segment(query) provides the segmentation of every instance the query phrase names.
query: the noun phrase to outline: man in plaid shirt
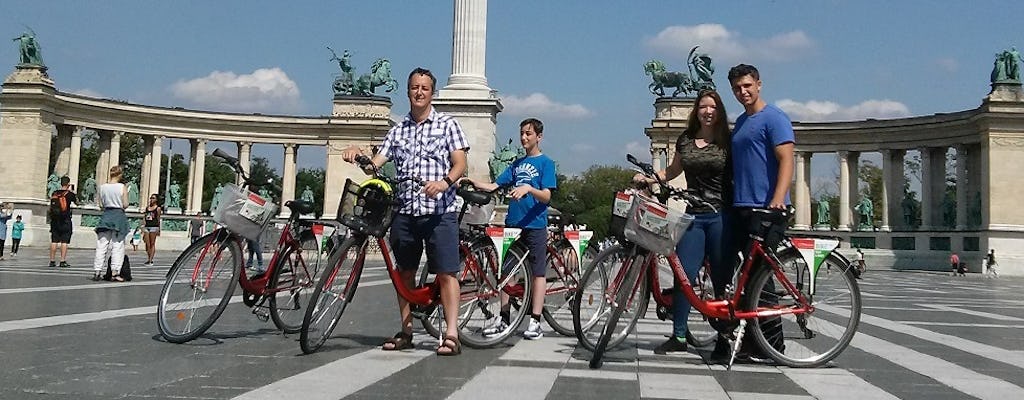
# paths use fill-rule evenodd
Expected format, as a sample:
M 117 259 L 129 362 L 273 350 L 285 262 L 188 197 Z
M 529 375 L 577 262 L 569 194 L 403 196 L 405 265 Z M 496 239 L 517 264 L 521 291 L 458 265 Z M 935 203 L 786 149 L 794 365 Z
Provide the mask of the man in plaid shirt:
M 437 81 L 429 70 L 417 68 L 409 74 L 407 92 L 411 110 L 404 120 L 389 131 L 379 151 L 372 159 L 374 166 L 379 167 L 389 160 L 394 161 L 399 178 L 414 176 L 423 180 L 423 186 L 407 181 L 396 188 L 400 205 L 391 227 L 390 240 L 402 278 L 407 287 L 415 287 L 415 275 L 425 246 L 429 271 L 437 274 L 436 281 L 440 284 L 446 329 L 444 340 L 437 350 L 437 355 L 456 355 L 462 353 L 458 333 L 458 317 L 460 289 L 456 275 L 460 269 L 458 226 L 454 182 L 464 175 L 467 169 L 468 142 L 459 124 L 454 118 L 436 111 L 431 104 Z M 398 301 L 403 329 L 383 344 L 382 350 L 400 350 L 412 348 L 412 317 L 409 303 L 399 295 Z M 357 146 L 344 150 L 343 158 L 352 163 L 361 153 Z

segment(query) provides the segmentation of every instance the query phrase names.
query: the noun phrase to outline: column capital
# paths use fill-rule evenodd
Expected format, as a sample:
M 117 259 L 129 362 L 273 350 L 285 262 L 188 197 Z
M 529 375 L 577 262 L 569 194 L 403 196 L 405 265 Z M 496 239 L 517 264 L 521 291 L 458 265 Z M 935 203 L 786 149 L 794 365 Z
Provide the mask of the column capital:
M 238 146 L 249 147 L 253 146 L 251 141 L 238 141 L 240 142 L 236 142 Z
M 283 144 L 286 151 L 289 150 L 293 150 L 298 148 L 298 145 L 294 143 L 285 143 Z
M 73 137 L 81 137 L 83 132 L 87 129 L 83 126 L 75 126 L 71 133 Z
M 111 141 L 114 142 L 120 142 L 125 133 L 124 131 L 111 131 Z
M 844 150 L 842 151 L 838 151 L 836 152 L 839 157 L 844 160 L 848 159 L 851 153 L 852 152 Z

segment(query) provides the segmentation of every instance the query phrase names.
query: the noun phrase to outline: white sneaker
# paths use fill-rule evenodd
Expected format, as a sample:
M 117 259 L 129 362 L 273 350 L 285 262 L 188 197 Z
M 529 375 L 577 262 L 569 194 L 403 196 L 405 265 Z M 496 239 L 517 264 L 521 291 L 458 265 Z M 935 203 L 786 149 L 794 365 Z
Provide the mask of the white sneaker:
M 525 339 L 532 340 L 539 339 L 543 337 L 543 333 L 540 322 L 536 320 L 531 317 L 527 330 L 523 332 L 523 336 Z
M 489 319 L 481 333 L 484 337 L 488 338 L 500 335 L 508 328 L 508 324 L 503 321 L 500 316 L 495 316 Z

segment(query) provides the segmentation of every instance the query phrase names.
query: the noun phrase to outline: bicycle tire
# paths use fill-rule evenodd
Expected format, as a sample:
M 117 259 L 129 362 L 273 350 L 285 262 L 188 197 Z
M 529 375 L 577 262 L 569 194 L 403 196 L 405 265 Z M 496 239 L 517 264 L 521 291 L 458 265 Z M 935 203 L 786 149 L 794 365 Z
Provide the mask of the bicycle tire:
M 304 232 L 301 236 L 299 249 L 290 247 L 279 257 L 267 286 L 274 292 L 269 294 L 268 304 L 271 318 L 277 328 L 288 334 L 298 333 L 301 329 L 304 313 L 304 306 L 305 294 L 313 290 L 314 277 L 318 276 L 322 258 L 316 238 L 310 233 Z M 278 287 L 293 287 L 289 290 L 276 291 Z
M 333 332 L 350 302 L 357 288 L 363 261 L 367 244 L 365 236 L 357 235 L 348 238 L 333 251 L 322 274 L 306 308 L 300 331 L 300 347 L 304 354 L 310 354 L 319 350 Z
M 629 263 L 627 271 L 621 285 L 615 289 L 614 298 L 614 306 L 603 327 L 589 363 L 590 369 L 599 369 L 603 365 L 604 355 L 612 338 L 622 333 L 616 331 L 618 322 L 631 300 L 639 294 L 641 299 L 649 299 L 649 293 L 644 289 L 648 286 L 642 284 L 645 280 L 643 274 L 646 268 L 642 261 L 636 258 L 647 258 L 640 254 L 636 254 Z M 628 334 L 629 330 L 625 335 L 621 335 L 624 339 Z M 640 284 L 638 290 L 633 290 Z
M 157 313 L 158 329 L 164 339 L 172 343 L 184 343 L 195 339 L 203 334 L 213 325 L 223 312 L 232 297 L 242 265 L 241 250 L 238 243 L 231 234 L 222 231 L 209 234 L 191 244 L 176 260 L 169 270 L 159 298 Z M 197 275 L 200 285 L 192 282 L 192 275 Z M 195 324 L 197 315 L 202 322 Z
M 576 333 L 572 321 L 571 303 L 576 294 L 576 290 L 579 280 L 579 269 L 576 251 L 566 239 L 557 242 L 552 247 L 558 254 L 562 261 L 560 266 L 556 264 L 557 260 L 549 253 L 547 258 L 548 266 L 547 270 L 548 278 L 547 290 L 557 287 L 564 288 L 564 292 L 546 295 L 542 312 L 544 319 L 554 331 L 564 336 L 574 337 Z M 561 272 L 555 269 L 561 267 Z
M 503 262 L 503 267 L 495 272 L 481 270 L 474 281 L 477 286 L 462 289 L 463 296 L 460 305 L 460 316 L 465 315 L 466 320 L 460 330 L 460 341 L 471 348 L 489 348 L 501 343 L 514 334 L 529 312 L 532 289 L 530 268 L 525 259 L 526 250 L 523 246 L 514 244 L 508 251 Z M 500 332 L 489 337 L 483 335 L 483 331 L 500 318 L 501 300 L 504 294 L 508 296 L 510 315 L 509 324 Z M 483 245 L 480 250 L 487 250 Z
M 620 244 L 615 244 L 600 252 L 596 258 L 585 268 L 579 284 L 577 292 L 571 305 L 574 329 L 580 345 L 590 351 L 594 351 L 602 331 L 594 329 L 603 325 L 605 319 L 610 313 L 609 286 L 621 268 L 632 260 L 629 249 Z M 648 281 L 644 279 L 638 292 L 645 293 L 644 297 L 634 299 L 628 317 L 629 322 L 609 341 L 607 348 L 617 348 L 627 337 L 647 308 L 650 299 Z
M 466 247 L 460 246 L 460 271 L 458 276 L 460 284 L 460 303 L 458 323 L 460 332 L 467 325 L 472 315 L 473 310 L 464 308 L 465 302 L 475 299 L 475 293 L 472 289 L 467 291 L 462 287 L 471 287 L 479 283 L 481 279 L 490 279 L 492 283 L 497 270 L 497 267 L 487 265 L 496 264 L 496 254 L 487 261 L 486 252 L 488 248 L 493 252 L 493 244 L 488 240 L 485 248 L 482 241 L 475 240 Z M 442 330 L 441 325 L 443 318 L 443 309 L 439 304 L 425 308 L 421 319 L 421 323 L 427 333 L 435 338 L 440 338 Z M 420 287 L 430 284 L 427 269 L 423 268 L 416 285 Z M 476 263 L 479 267 L 470 266 L 470 263 Z M 479 276 L 482 272 L 484 276 Z
M 861 299 L 859 287 L 854 277 L 853 266 L 833 254 L 827 255 L 819 271 L 831 268 L 831 272 L 818 276 L 814 283 L 814 295 L 809 294 L 809 267 L 796 251 L 788 251 L 781 254 L 779 260 L 787 279 L 810 301 L 815 311 L 803 315 L 789 314 L 776 319 L 781 326 L 781 334 L 786 346 L 780 350 L 770 344 L 778 338 L 766 336 L 766 331 L 775 336 L 780 330 L 761 325 L 774 319 L 768 318 L 751 320 L 753 326 L 750 330 L 760 348 L 770 357 L 780 364 L 796 368 L 818 367 L 836 358 L 850 343 L 857 330 L 861 311 Z M 797 307 L 798 303 L 792 294 L 778 295 L 785 289 L 771 290 L 769 282 L 775 283 L 774 270 L 766 267 L 759 270 L 755 275 L 750 286 L 751 291 L 744 308 L 752 309 L 760 304 L 776 304 L 782 309 Z M 828 314 L 828 319 L 824 318 L 824 314 Z

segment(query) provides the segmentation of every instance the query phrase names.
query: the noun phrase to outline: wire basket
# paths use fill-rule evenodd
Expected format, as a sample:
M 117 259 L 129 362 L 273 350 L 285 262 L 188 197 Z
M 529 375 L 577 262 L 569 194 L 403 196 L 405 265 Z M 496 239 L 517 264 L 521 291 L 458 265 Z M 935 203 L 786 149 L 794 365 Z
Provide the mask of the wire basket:
M 337 213 L 337 220 L 344 225 L 351 229 L 364 234 L 380 237 L 388 230 L 394 215 L 393 209 L 395 203 L 390 186 L 380 180 L 371 180 L 361 185 L 347 178 Z
M 694 219 L 692 215 L 673 209 L 654 200 L 641 195 L 633 195 L 631 205 L 627 215 L 623 231 L 626 240 L 637 244 L 658 254 L 667 255 L 673 254 L 677 244 Z
M 230 183 L 223 187 L 222 194 L 214 214 L 214 221 L 234 233 L 251 240 L 257 240 L 266 228 L 272 216 L 276 213 L 277 207 L 270 199 L 265 199 L 250 191 Z
M 625 239 L 623 230 L 632 201 L 633 193 L 625 191 L 621 191 L 614 194 L 612 208 L 609 225 L 609 235 L 614 237 L 620 241 Z

